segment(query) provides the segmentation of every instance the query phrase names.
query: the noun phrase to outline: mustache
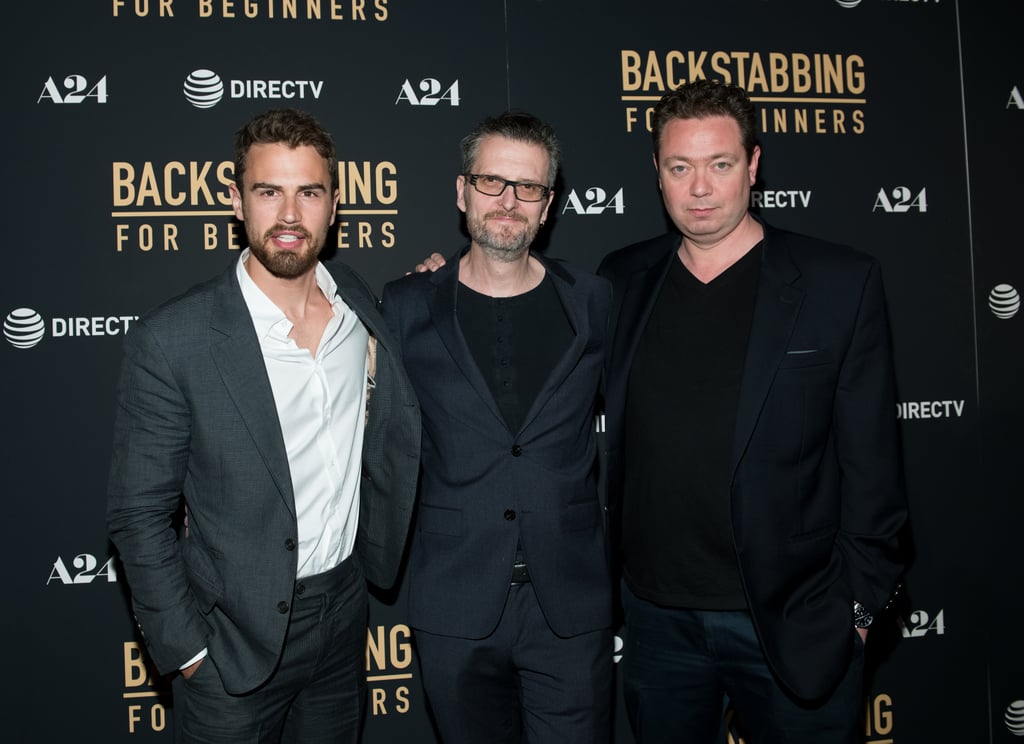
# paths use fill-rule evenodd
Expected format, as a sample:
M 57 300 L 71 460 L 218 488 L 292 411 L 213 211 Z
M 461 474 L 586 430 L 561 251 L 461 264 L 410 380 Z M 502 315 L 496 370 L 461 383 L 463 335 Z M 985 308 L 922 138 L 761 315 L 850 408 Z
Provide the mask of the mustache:
M 492 218 L 496 218 L 513 219 L 525 223 L 528 221 L 526 217 L 514 211 L 496 210 L 484 214 L 484 220 Z
M 302 235 L 304 239 L 309 243 L 312 239 L 312 234 L 302 226 L 292 226 L 280 224 L 276 224 L 269 229 L 263 234 L 264 241 L 270 240 L 275 233 L 283 232 L 298 233 Z

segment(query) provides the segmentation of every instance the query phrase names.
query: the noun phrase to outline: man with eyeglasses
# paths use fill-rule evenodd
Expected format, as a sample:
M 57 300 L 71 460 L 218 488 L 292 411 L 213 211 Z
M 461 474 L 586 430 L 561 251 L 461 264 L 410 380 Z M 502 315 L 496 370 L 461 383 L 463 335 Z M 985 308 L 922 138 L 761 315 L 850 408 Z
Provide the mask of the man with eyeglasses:
M 527 113 L 506 113 L 483 121 L 462 142 L 462 172 L 456 178 L 457 205 L 465 214 L 471 243 L 434 273 L 414 274 L 385 286 L 381 309 L 401 348 L 423 415 L 421 490 L 409 563 L 410 624 L 414 627 L 426 693 L 444 744 L 575 742 L 593 744 L 609 741 L 611 697 L 612 603 L 602 512 L 595 483 L 595 400 L 609 336 L 610 287 L 601 279 L 531 252 L 530 247 L 548 215 L 560 150 L 552 128 Z

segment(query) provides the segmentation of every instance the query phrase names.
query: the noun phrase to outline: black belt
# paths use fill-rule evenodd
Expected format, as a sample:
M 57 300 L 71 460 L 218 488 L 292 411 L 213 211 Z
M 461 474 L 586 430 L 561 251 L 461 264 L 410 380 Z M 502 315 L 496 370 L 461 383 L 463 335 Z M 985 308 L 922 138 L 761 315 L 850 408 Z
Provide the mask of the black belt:
M 515 562 L 513 568 L 510 584 L 514 586 L 517 585 L 530 582 L 530 576 L 525 562 Z

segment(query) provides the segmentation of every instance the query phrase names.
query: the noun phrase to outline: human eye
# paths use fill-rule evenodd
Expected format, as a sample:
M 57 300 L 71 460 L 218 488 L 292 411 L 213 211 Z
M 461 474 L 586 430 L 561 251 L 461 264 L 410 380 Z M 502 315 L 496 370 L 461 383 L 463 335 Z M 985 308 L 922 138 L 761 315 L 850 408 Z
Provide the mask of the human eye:
M 491 175 L 482 175 L 478 177 L 478 182 L 483 184 L 485 186 L 503 186 L 505 183 L 504 179 Z
M 725 171 L 729 170 L 732 166 L 732 162 L 728 161 L 718 161 L 714 163 L 713 168 L 718 171 Z
M 540 184 L 528 182 L 521 182 L 517 187 L 520 193 L 530 197 L 539 197 L 543 195 L 545 187 Z
M 258 195 L 265 198 L 272 198 L 278 195 L 278 190 L 273 188 L 263 187 L 258 190 Z

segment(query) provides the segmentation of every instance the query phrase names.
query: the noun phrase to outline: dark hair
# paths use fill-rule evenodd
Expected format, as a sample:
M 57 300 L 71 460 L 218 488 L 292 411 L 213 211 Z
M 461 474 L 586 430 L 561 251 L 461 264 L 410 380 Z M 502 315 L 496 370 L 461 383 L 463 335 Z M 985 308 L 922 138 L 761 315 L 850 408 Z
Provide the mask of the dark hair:
M 733 118 L 739 126 L 742 144 L 749 161 L 757 144 L 755 108 L 746 91 L 739 87 L 710 80 L 696 80 L 682 85 L 663 95 L 655 108 L 652 123 L 652 133 L 655 156 L 659 153 L 662 132 L 669 122 L 675 119 L 701 119 L 717 116 L 727 116 Z
M 326 160 L 330 174 L 332 192 L 338 188 L 338 171 L 335 146 L 332 137 L 313 116 L 307 113 L 293 109 L 274 109 L 258 115 L 236 132 L 234 146 L 235 151 L 234 176 L 237 187 L 241 190 L 247 155 L 252 145 L 282 143 L 291 148 L 302 146 L 311 146 Z
M 553 186 L 557 173 L 560 157 L 560 147 L 553 128 L 533 115 L 523 112 L 515 112 L 507 111 L 495 117 L 488 117 L 481 122 L 461 141 L 462 159 L 462 174 L 470 173 L 477 158 L 482 140 L 489 136 L 496 135 L 515 141 L 538 145 L 544 148 L 549 157 L 547 187 Z

